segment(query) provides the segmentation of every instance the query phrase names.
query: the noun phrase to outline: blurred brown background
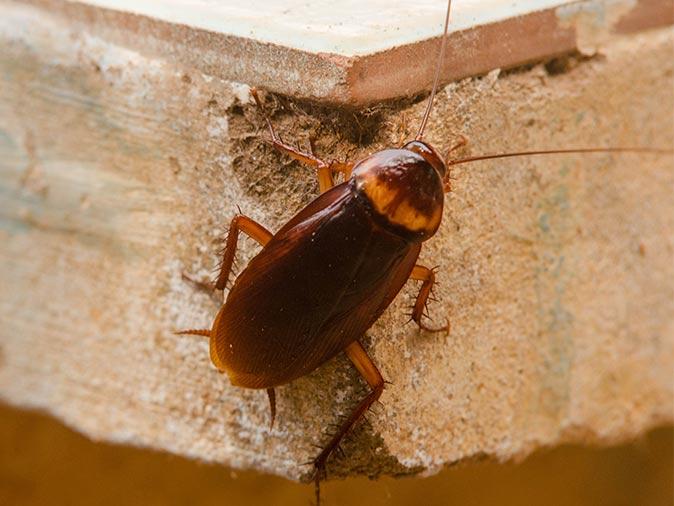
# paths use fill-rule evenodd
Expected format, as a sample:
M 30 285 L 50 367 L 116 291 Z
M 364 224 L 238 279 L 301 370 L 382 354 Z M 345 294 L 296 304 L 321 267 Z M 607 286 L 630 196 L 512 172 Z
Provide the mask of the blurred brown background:
M 153 505 L 214 504 L 231 506 L 246 505 L 313 504 L 313 486 L 293 483 L 283 479 L 251 472 L 233 471 L 220 466 L 204 464 L 164 453 L 92 442 L 47 416 L 0 405 L 0 505 Z M 323 485 L 324 505 L 445 505 L 450 504 L 473 505 L 656 505 L 669 506 L 674 504 L 674 428 L 656 429 L 635 442 L 620 447 L 599 449 L 568 446 L 535 454 L 520 464 L 487 462 L 464 464 L 429 478 L 383 479 L 376 481 L 360 478 L 327 483 Z

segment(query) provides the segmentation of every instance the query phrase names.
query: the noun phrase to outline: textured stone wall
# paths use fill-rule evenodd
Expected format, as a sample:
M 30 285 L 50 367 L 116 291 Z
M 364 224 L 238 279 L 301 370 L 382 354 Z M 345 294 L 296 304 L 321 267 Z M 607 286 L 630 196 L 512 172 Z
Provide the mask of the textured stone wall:
M 234 388 L 209 364 L 207 344 L 197 338 L 172 335 L 174 329 L 209 326 L 219 303 L 182 280 L 181 273 L 207 278 L 215 266 L 226 228 L 237 207 L 274 231 L 317 193 L 314 175 L 269 149 L 261 117 L 250 102 L 247 88 L 109 43 L 35 7 L 9 2 L 0 5 L 0 396 L 10 403 L 44 409 L 93 438 L 148 446 L 237 467 L 250 467 L 300 479 L 330 423 L 353 406 L 365 386 L 342 356 L 308 376 L 278 390 L 278 423 L 270 430 L 265 392 Z M 451 336 L 420 333 L 403 317 L 418 288 L 412 281 L 363 341 L 389 384 L 378 406 L 346 446 L 347 457 L 329 466 L 334 474 L 432 472 L 441 466 L 476 456 L 521 457 L 536 448 L 567 442 L 608 444 L 632 438 L 655 425 L 672 422 L 674 351 L 674 164 L 671 156 L 623 155 L 576 155 L 505 160 L 455 167 L 454 191 L 448 196 L 441 231 L 423 248 L 422 263 L 439 267 L 438 301 L 429 308 L 436 321 L 452 320 Z M 672 28 L 607 39 L 597 56 L 462 81 L 440 90 L 426 138 L 443 152 L 463 134 L 470 142 L 463 155 L 541 148 L 641 145 L 671 147 L 674 138 Z M 322 107 L 267 95 L 269 110 L 283 137 L 306 143 L 315 135 L 318 152 L 328 157 L 355 159 L 413 136 L 426 103 L 404 101 L 359 111 Z M 242 241 L 240 265 L 258 249 L 252 241 Z

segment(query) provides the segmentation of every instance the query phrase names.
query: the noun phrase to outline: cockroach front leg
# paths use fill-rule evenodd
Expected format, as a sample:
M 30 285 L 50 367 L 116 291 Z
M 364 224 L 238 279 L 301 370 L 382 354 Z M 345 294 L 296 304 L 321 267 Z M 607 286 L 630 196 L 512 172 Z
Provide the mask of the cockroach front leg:
M 218 277 L 215 283 L 215 289 L 223 290 L 226 286 L 235 256 L 238 240 L 239 232 L 242 231 L 255 240 L 262 246 L 265 246 L 271 238 L 273 234 L 264 227 L 250 218 L 241 214 L 237 214 L 232 220 L 230 224 L 228 234 Z
M 311 142 L 312 146 L 312 152 L 308 153 L 282 141 L 280 137 L 275 131 L 271 122 L 259 98 L 256 90 L 252 88 L 251 93 L 257 105 L 262 112 L 268 127 L 270 133 L 272 145 L 278 150 L 290 156 L 294 159 L 317 170 L 320 193 L 323 193 L 335 185 L 333 176 L 338 173 L 342 173 L 345 180 L 349 178 L 354 164 L 347 162 L 341 162 L 333 161 L 327 162 L 317 157 L 313 152 L 313 141 Z
M 429 327 L 423 323 L 424 311 L 426 308 L 429 297 L 431 296 L 433 287 L 435 283 L 435 270 L 423 266 L 415 265 L 409 279 L 419 280 L 423 282 L 416 299 L 413 309 L 411 317 L 420 328 L 429 332 L 449 332 L 450 326 L 449 321 L 444 327 Z
M 325 470 L 325 465 L 329 456 L 338 448 L 341 441 L 370 407 L 381 396 L 385 382 L 381 374 L 364 349 L 358 341 L 354 341 L 345 350 L 345 352 L 358 371 L 367 382 L 372 390 L 356 407 L 345 421 L 340 426 L 327 445 L 314 460 L 317 504 L 320 504 L 319 484 L 321 475 Z

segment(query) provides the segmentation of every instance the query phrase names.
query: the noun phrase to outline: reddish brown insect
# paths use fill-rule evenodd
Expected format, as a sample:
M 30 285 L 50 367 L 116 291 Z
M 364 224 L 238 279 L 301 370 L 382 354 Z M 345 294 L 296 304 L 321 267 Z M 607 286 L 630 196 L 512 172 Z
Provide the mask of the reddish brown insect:
M 423 281 L 411 317 L 422 329 L 433 332 L 449 330 L 449 324 L 439 328 L 429 328 L 421 319 L 435 280 L 434 271 L 416 263 L 423 243 L 434 235 L 440 225 L 445 193 L 450 190 L 448 166 L 490 158 L 567 152 L 658 151 L 645 148 L 553 150 L 480 156 L 444 162 L 434 148 L 422 141 L 439 79 L 440 66 L 445 50 L 451 0 L 448 5 L 434 85 L 416 139 L 399 148 L 381 151 L 354 163 L 327 162 L 285 143 L 277 136 L 269 119 L 265 116 L 274 148 L 317 170 L 321 194 L 274 234 L 245 215 L 236 215 L 231 222 L 221 269 L 214 288 L 224 290 L 235 256 L 238 234 L 243 231 L 263 247 L 236 279 L 210 330 L 187 330 L 179 333 L 209 336 L 211 360 L 220 371 L 226 372 L 235 386 L 268 390 L 272 423 L 275 415 L 275 388 L 309 373 L 339 353 L 344 351 L 371 388 L 371 392 L 360 401 L 314 461 L 316 484 L 324 470 L 327 459 L 347 433 L 382 393 L 385 382 L 377 368 L 358 341 L 380 316 L 409 279 Z M 335 174 L 343 174 L 344 182 L 334 185 Z M 257 93 L 253 89 L 253 97 L 262 110 Z

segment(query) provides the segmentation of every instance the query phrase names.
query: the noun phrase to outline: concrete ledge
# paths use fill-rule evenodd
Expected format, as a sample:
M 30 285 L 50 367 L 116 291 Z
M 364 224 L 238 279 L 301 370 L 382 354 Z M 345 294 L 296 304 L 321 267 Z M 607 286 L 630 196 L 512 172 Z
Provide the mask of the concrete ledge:
M 161 1 L 142 2 L 43 0 L 28 0 L 20 3 L 36 6 L 64 18 L 72 28 L 90 33 L 151 58 L 165 58 L 213 77 L 245 83 L 296 98 L 359 107 L 386 100 L 423 93 L 429 89 L 432 82 L 445 8 L 442 2 L 406 8 L 381 0 L 373 3 L 350 1 L 330 5 L 311 9 L 291 2 L 289 8 L 273 7 L 254 1 L 247 5 L 228 3 L 199 3 L 183 0 L 166 5 Z M 670 0 L 578 1 L 561 0 L 525 1 L 491 0 L 487 3 L 454 2 L 448 54 L 442 70 L 442 80 L 446 82 L 487 72 L 495 68 L 505 69 L 577 51 L 593 54 L 609 34 L 633 32 L 674 23 L 674 2 Z

